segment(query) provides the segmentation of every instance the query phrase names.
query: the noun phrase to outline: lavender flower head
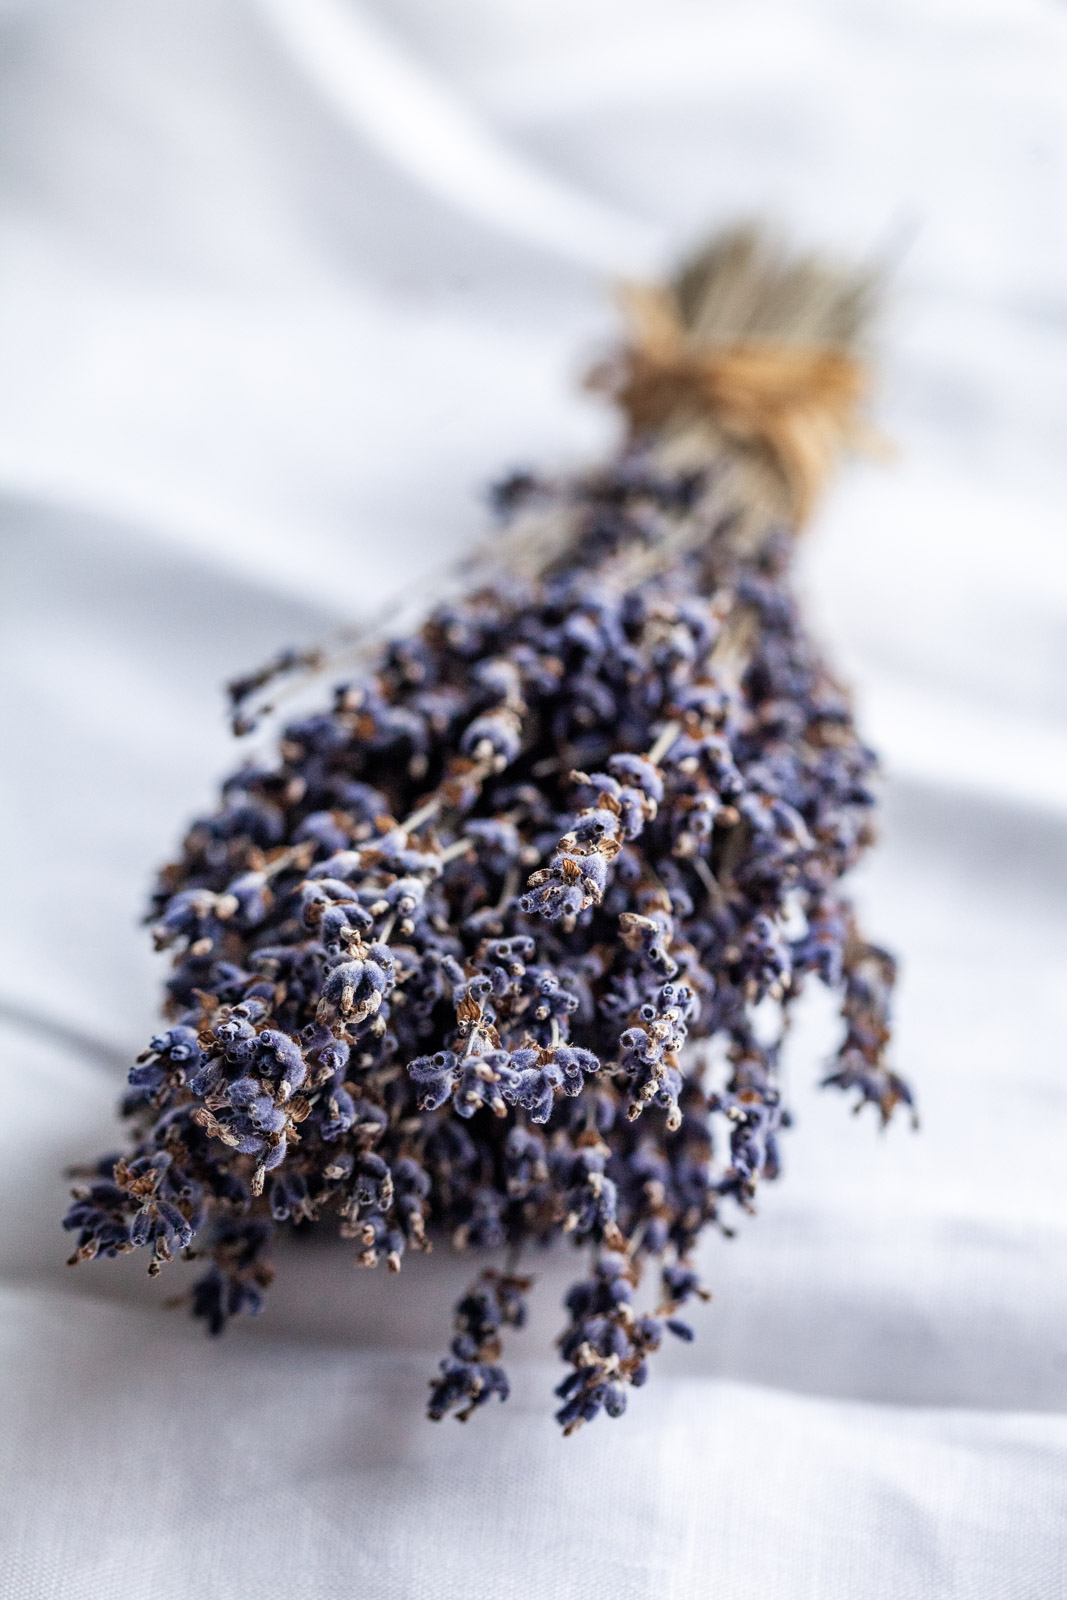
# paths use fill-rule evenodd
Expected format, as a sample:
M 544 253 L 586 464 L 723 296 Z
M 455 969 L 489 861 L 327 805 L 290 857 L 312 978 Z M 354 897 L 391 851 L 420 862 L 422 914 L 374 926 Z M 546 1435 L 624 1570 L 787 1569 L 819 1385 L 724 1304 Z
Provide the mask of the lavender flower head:
M 887 1119 L 911 1093 L 886 1062 L 894 961 L 860 934 L 840 882 L 871 839 L 873 755 L 856 736 L 847 699 L 807 637 L 790 590 L 801 422 L 767 400 L 748 433 L 712 390 L 717 349 L 773 334 L 778 301 L 796 309 L 796 273 L 734 238 L 683 270 L 670 293 L 684 361 L 642 332 L 608 378 L 632 425 L 615 463 L 559 481 L 516 476 L 496 492 L 501 531 L 474 577 L 409 635 L 375 645 L 320 709 L 284 724 L 273 759 L 239 767 L 158 881 L 150 919 L 157 948 L 174 951 L 162 1030 L 132 1068 L 124 1107 L 131 1147 L 84 1175 L 65 1221 L 76 1240 L 72 1262 L 146 1249 L 152 1274 L 178 1254 L 203 1262 L 191 1309 L 216 1334 L 236 1315 L 261 1311 L 276 1229 L 313 1222 L 352 1242 L 359 1265 L 400 1270 L 404 1254 L 443 1236 L 457 1249 L 505 1252 L 507 1268 L 486 1270 L 459 1303 L 450 1351 L 431 1385 L 429 1415 L 465 1417 L 509 1388 L 501 1360 L 504 1336 L 523 1326 L 530 1283 L 517 1258 L 567 1235 L 589 1260 L 567 1299 L 558 1418 L 567 1433 L 602 1413 L 619 1417 L 664 1337 L 693 1337 L 679 1310 L 705 1291 L 692 1264 L 695 1241 L 779 1174 L 779 1137 L 790 1122 L 779 1087 L 779 1040 L 791 1008 L 812 979 L 841 993 L 845 1037 L 824 1079 Z M 330 658 L 290 651 L 232 687 L 236 728 L 247 732 L 285 675 L 319 671 Z M 714 285 L 739 270 L 749 287 L 748 323 L 726 331 L 700 325 Z M 823 297 L 827 349 L 847 349 L 859 291 L 851 278 Z M 767 1007 L 780 1016 L 779 1039 L 767 1043 Z

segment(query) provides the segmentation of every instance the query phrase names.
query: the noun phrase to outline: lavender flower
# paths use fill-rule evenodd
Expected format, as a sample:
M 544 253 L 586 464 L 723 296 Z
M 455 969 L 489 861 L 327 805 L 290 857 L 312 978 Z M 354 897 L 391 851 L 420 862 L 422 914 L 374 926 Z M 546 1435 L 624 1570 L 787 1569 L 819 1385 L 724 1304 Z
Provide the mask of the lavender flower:
M 650 439 L 637 437 L 612 467 L 557 483 L 517 476 L 496 494 L 504 524 L 497 564 L 410 635 L 385 642 L 320 710 L 284 725 L 273 760 L 244 766 L 224 784 L 218 811 L 193 823 L 179 859 L 161 872 L 150 915 L 156 945 L 174 952 L 163 1030 L 129 1073 L 127 1153 L 105 1158 L 77 1189 L 65 1225 L 78 1236 L 72 1262 L 147 1248 L 153 1273 L 178 1253 L 206 1263 L 191 1302 L 212 1333 L 262 1307 L 276 1227 L 332 1227 L 354 1244 L 358 1264 L 396 1269 L 436 1231 L 456 1248 L 518 1251 L 567 1236 L 591 1254 L 590 1270 L 568 1295 L 558 1419 L 567 1433 L 600 1414 L 619 1417 L 665 1335 L 693 1338 L 678 1309 L 703 1291 L 690 1261 L 697 1238 L 778 1175 L 783 1129 L 778 1043 L 767 1043 L 767 1007 L 785 1019 L 811 977 L 841 991 L 845 1039 L 824 1079 L 888 1118 L 911 1092 L 885 1062 L 894 962 L 860 935 L 839 883 L 870 840 L 872 755 L 856 736 L 847 702 L 806 636 L 788 585 L 792 542 L 785 523 L 766 517 L 753 533 L 723 496 L 727 457 L 710 452 L 702 469 L 667 470 Z M 467 1416 L 509 1388 L 501 1360 L 504 1333 L 523 1326 L 529 1278 L 486 1272 L 460 1303 L 451 1350 L 431 1386 L 430 1417 Z M 239 725 L 254 723 L 249 698 L 313 660 L 290 652 L 231 688 Z M 657 1263 L 662 1293 L 641 1310 L 649 1263 Z M 545 532 L 531 567 L 530 520 Z

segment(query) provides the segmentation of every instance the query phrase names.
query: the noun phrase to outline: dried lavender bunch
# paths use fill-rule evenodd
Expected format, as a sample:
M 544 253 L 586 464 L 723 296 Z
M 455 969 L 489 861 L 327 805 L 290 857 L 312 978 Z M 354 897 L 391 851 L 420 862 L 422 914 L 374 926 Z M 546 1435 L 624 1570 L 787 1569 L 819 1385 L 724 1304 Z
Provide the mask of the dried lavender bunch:
M 791 1011 L 811 975 L 841 992 L 846 1036 L 826 1079 L 888 1117 L 911 1094 L 885 1061 L 894 962 L 860 935 L 840 882 L 871 838 L 873 754 L 857 739 L 847 699 L 805 634 L 789 584 L 796 506 L 790 466 L 766 429 L 744 434 L 727 414 L 660 352 L 654 382 L 675 396 L 656 422 L 642 416 L 641 361 L 653 361 L 647 339 L 607 376 L 633 421 L 630 441 L 613 465 L 558 481 L 516 476 L 496 492 L 501 532 L 479 575 L 411 632 L 374 647 L 320 710 L 289 720 L 270 760 L 246 762 L 223 786 L 220 808 L 192 825 L 180 860 L 162 871 L 151 912 L 156 947 L 175 951 L 162 1030 L 130 1073 L 128 1154 L 104 1159 L 77 1190 L 65 1225 L 78 1235 L 72 1262 L 148 1248 L 152 1274 L 179 1252 L 207 1264 L 191 1302 L 212 1333 L 262 1305 L 275 1229 L 316 1220 L 354 1241 L 359 1265 L 392 1268 L 438 1233 L 460 1250 L 507 1251 L 508 1270 L 484 1272 L 458 1305 L 451 1352 L 431 1386 L 430 1417 L 466 1416 L 508 1387 L 500 1359 L 502 1330 L 522 1326 L 530 1280 L 515 1269 L 519 1250 L 567 1236 L 589 1253 L 588 1274 L 568 1294 L 558 1419 L 568 1433 L 602 1411 L 617 1417 L 665 1334 L 693 1337 L 679 1310 L 703 1290 L 690 1261 L 700 1231 L 752 1206 L 760 1181 L 779 1174 L 778 1134 L 787 1124 L 778 1061 Z M 255 696 L 285 674 L 320 669 L 329 658 L 286 652 L 232 688 L 237 725 L 255 725 Z M 676 284 L 678 324 L 700 351 L 693 329 L 722 285 L 730 242 L 704 257 L 704 292 L 685 316 L 685 273 Z M 659 1282 L 643 1310 L 634 1304 L 654 1262 Z

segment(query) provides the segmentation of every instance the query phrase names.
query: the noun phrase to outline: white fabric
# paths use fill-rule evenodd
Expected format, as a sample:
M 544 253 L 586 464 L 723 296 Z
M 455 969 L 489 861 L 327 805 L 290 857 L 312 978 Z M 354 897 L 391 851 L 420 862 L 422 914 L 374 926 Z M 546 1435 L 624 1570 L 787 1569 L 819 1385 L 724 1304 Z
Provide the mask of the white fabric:
M 295 1599 L 688 1600 L 1050 1600 L 1067 1588 L 1067 1095 L 1062 1040 L 1067 872 L 1066 545 L 1067 11 L 1047 0 L 388 0 L 360 9 L 350 0 L 8 0 L 0 14 L 0 493 L 4 665 L 0 1309 L 0 1600 Z M 809 1006 L 793 1051 L 787 1172 L 735 1240 L 705 1247 L 714 1303 L 698 1314 L 698 1343 L 669 1351 L 626 1415 L 561 1442 L 548 1416 L 560 1295 L 577 1263 L 546 1261 L 531 1328 L 510 1342 L 514 1397 L 463 1427 L 422 1421 L 423 1395 L 467 1268 L 438 1253 L 392 1278 L 351 1272 L 344 1246 L 286 1250 L 266 1314 L 212 1345 L 163 1304 L 184 1270 L 149 1285 L 137 1260 L 64 1271 L 64 1165 L 116 1145 L 115 1101 L 126 1064 L 151 1029 L 160 970 L 134 920 L 150 873 L 231 760 L 216 686 L 283 643 L 311 639 L 441 564 L 482 526 L 475 490 L 509 464 L 577 460 L 609 445 L 613 425 L 574 385 L 582 361 L 610 329 L 609 270 L 643 271 L 704 226 L 764 209 L 803 239 L 894 257 L 880 421 L 901 447 L 894 467 L 850 466 L 808 542 L 802 579 L 813 617 L 849 676 L 889 771 L 885 839 L 857 885 L 869 928 L 903 957 L 896 1060 L 918 1086 L 924 1130 L 879 1133 L 813 1084 L 833 1030 L 830 1007 Z

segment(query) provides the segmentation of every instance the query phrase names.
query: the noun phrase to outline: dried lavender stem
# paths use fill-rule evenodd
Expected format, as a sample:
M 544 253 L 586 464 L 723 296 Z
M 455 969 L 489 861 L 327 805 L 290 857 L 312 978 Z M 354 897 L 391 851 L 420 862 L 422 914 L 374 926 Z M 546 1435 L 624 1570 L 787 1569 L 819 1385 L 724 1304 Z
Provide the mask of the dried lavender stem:
M 658 766 L 677 738 L 681 730 L 681 725 L 677 722 L 669 722 L 660 733 L 647 755 L 648 762 L 653 766 Z
M 413 813 L 400 824 L 400 828 L 406 833 L 413 833 L 424 823 L 430 820 L 440 812 L 442 804 L 442 797 L 437 795 Z
M 809 451 L 809 423 L 777 406 L 773 381 L 796 368 L 821 386 L 803 403 L 828 406 L 833 437 L 845 438 L 851 367 L 770 350 L 795 327 L 847 354 L 859 290 L 805 269 L 773 269 L 735 241 L 686 268 L 663 298 L 636 302 L 645 321 L 612 381 L 633 433 L 617 462 L 568 479 L 513 478 L 496 493 L 503 524 L 496 546 L 412 632 L 344 646 L 362 670 L 324 707 L 288 721 L 273 757 L 246 762 L 161 876 L 154 904 L 156 946 L 174 950 L 164 1028 L 130 1072 L 128 1156 L 107 1159 L 75 1190 L 66 1225 L 78 1235 L 72 1262 L 148 1248 L 152 1273 L 184 1249 L 206 1261 L 192 1304 L 212 1332 L 264 1303 L 274 1229 L 316 1221 L 358 1241 L 360 1265 L 396 1268 L 436 1230 L 460 1249 L 508 1250 L 509 1272 L 485 1272 L 459 1303 L 451 1353 L 432 1382 L 429 1415 L 465 1417 L 508 1389 L 500 1359 L 502 1331 L 522 1327 L 529 1281 L 513 1272 L 523 1245 L 568 1237 L 591 1253 L 586 1276 L 568 1294 L 558 1418 L 566 1434 L 602 1413 L 618 1417 L 664 1336 L 693 1337 L 677 1310 L 704 1292 L 690 1258 L 701 1232 L 752 1206 L 761 1182 L 777 1177 L 784 1128 L 779 1051 L 796 999 L 816 977 L 841 993 L 845 1038 L 826 1080 L 888 1117 L 910 1092 L 886 1062 L 893 960 L 859 935 L 840 882 L 870 840 L 872 757 L 855 732 L 848 703 L 806 636 L 790 588 L 794 512 L 827 462 Z M 341 660 L 326 652 L 288 652 L 232 688 L 238 721 L 279 674 L 275 705 Z M 642 1317 L 631 1301 L 647 1263 L 660 1265 L 658 1310 Z M 690 1045 L 719 1040 L 726 1066 L 707 1069 Z M 781 1018 L 777 1043 L 753 1019 L 771 1006 Z M 450 842 L 417 830 L 447 814 Z

